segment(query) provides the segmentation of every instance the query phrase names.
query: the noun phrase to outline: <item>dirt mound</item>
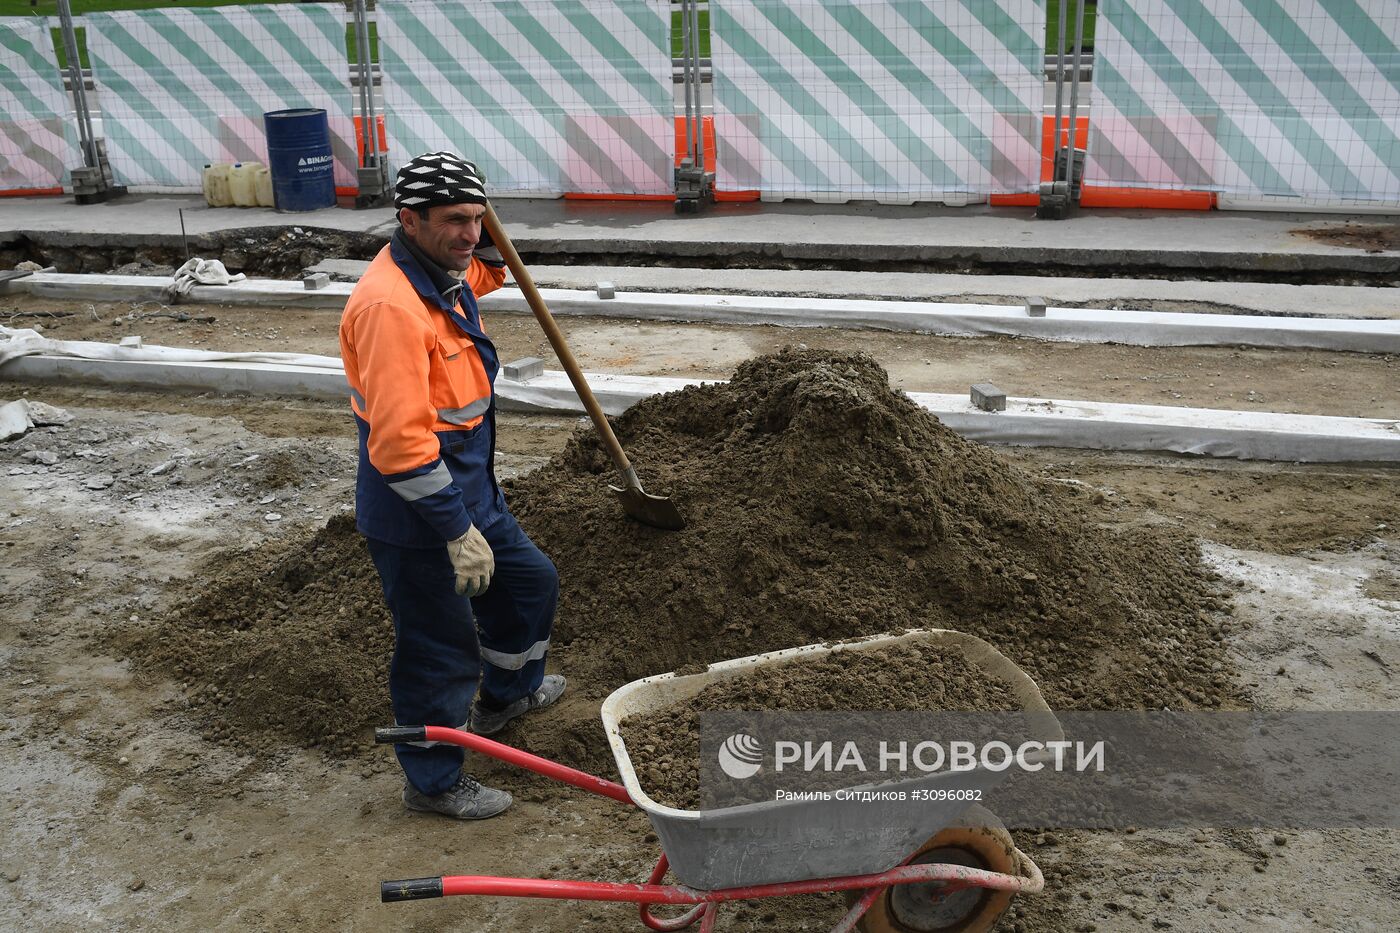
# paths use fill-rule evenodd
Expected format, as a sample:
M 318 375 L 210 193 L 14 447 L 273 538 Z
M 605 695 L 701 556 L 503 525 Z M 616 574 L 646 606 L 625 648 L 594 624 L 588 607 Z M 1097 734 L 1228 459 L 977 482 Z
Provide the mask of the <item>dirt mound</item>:
M 954 628 L 986 638 L 1046 683 L 1052 702 L 1069 707 L 1218 705 L 1223 695 L 1198 675 L 1217 655 L 1209 610 L 1217 606 L 1194 543 L 1173 533 L 1120 533 L 1100 526 L 1078 489 L 1037 482 L 982 445 L 964 440 L 888 385 L 886 373 L 870 358 L 791 350 L 743 364 L 728 384 L 698 387 L 644 401 L 617 419 L 616 430 L 653 489 L 674 494 L 690 525 L 680 533 L 656 531 L 626 520 L 605 487 L 612 468 L 592 432 L 580 432 L 548 466 L 510 485 L 511 501 L 524 526 L 560 568 L 565 592 L 555 641 L 570 670 L 604 686 L 686 665 L 827 639 L 930 626 Z
M 249 465 L 249 483 L 259 491 L 270 491 L 296 485 L 304 478 L 306 471 L 305 459 L 299 451 L 277 450 Z
M 1222 603 L 1192 541 L 1173 531 L 1116 530 L 1102 525 L 1089 494 L 1074 487 L 1037 482 L 984 446 L 964 440 L 889 386 L 885 372 L 869 357 L 789 350 L 743 364 L 728 384 L 697 387 L 643 401 L 616 420 L 616 430 L 652 490 L 672 493 L 689 522 L 681 533 L 660 532 L 628 520 L 606 488 L 613 469 L 592 431 L 580 431 L 564 451 L 535 473 L 504 485 L 522 525 L 559 567 L 563 587 L 551 666 L 570 675 L 572 695 L 556 711 L 510 728 L 505 740 L 583 767 L 611 770 L 595 701 L 628 680 L 668 670 L 802 644 L 919 627 L 947 627 L 984 637 L 1038 680 L 1052 708 L 1211 708 L 1235 701 L 1220 620 L 1212 614 Z M 222 722 L 349 750 L 388 717 L 384 683 L 392 633 L 367 553 L 348 520 L 336 520 L 300 550 L 251 556 L 215 570 L 207 587 L 163 625 L 151 658 L 214 697 Z
M 368 552 L 350 517 L 335 517 L 311 538 L 291 538 L 239 554 L 222 556 L 206 573 L 200 591 L 150 628 L 127 636 L 119 647 L 142 666 L 167 671 L 185 683 L 192 708 L 205 724 L 207 736 L 267 753 L 288 742 L 346 755 L 370 747 L 372 727 L 393 723 L 385 685 L 394 632 Z

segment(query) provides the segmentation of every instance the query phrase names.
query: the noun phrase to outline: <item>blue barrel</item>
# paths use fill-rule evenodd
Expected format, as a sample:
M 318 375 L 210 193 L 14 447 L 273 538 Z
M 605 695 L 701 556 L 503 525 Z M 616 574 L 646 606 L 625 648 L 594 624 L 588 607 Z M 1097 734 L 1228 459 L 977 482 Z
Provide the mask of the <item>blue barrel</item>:
M 267 112 L 264 116 L 270 174 L 276 210 L 287 212 L 311 211 L 335 206 L 334 159 L 331 148 L 327 114 L 324 109 L 301 108 Z

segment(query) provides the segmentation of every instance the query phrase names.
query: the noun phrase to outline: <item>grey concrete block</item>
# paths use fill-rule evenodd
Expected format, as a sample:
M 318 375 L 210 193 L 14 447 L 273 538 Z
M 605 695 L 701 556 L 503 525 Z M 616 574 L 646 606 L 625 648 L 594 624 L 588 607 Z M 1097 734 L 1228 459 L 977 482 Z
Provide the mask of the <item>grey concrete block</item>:
M 1042 317 L 1046 316 L 1047 301 L 1044 297 L 1036 296 L 1028 298 L 1025 306 L 1028 316 L 1033 317 Z
M 358 167 L 357 172 L 357 183 L 362 194 L 379 193 L 384 187 L 385 179 L 381 169 L 375 165 L 368 167 Z
M 597 295 L 599 299 L 615 299 L 615 286 L 613 282 L 609 281 L 599 281 L 597 284 Z
M 134 348 L 142 348 L 143 344 L 143 338 L 138 335 L 129 335 L 121 338 L 119 342 L 119 347 Z
M 544 361 L 538 358 L 530 357 L 504 364 L 503 372 L 507 379 L 520 382 L 541 376 L 544 371 Z
M 317 272 L 306 276 L 302 281 L 305 290 L 317 290 L 325 288 L 330 284 L 330 279 L 328 274 L 324 272 Z
M 984 411 L 1005 411 L 1007 398 L 1005 393 L 993 384 L 987 383 L 971 385 L 971 402 L 978 408 Z

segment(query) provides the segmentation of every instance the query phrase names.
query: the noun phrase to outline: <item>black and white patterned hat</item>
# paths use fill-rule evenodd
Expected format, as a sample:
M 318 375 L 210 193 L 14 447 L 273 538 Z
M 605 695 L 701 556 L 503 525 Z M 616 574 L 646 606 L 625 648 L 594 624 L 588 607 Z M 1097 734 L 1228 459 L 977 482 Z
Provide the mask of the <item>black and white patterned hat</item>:
M 467 203 L 486 204 L 487 200 L 484 190 L 485 180 L 474 164 L 451 152 L 439 151 L 418 156 L 402 167 L 397 174 L 394 204 L 395 208 L 426 208 L 434 206 Z

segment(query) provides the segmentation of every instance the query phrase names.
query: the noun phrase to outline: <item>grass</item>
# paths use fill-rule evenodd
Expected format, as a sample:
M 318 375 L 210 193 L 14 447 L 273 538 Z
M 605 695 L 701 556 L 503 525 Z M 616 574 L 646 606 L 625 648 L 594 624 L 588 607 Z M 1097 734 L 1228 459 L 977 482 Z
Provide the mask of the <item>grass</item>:
M 84 13 L 183 7 L 194 8 L 235 5 L 253 5 L 282 2 L 287 0 L 245 0 L 239 3 L 232 3 L 227 0 L 126 0 L 71 0 L 71 9 L 76 18 Z M 28 0 L 0 0 L 0 16 L 57 16 L 57 3 L 53 0 L 40 0 L 32 6 Z M 79 49 L 79 58 L 83 68 L 90 67 L 85 42 L 85 31 L 79 18 L 76 23 L 75 35 Z M 67 60 L 60 28 L 54 27 L 52 32 L 59 68 L 67 67 Z M 358 59 L 353 23 L 346 26 L 346 45 L 349 62 L 354 65 Z M 378 61 L 378 40 L 376 24 L 372 21 L 369 25 L 371 53 L 371 61 Z
M 697 12 L 698 25 L 700 34 L 700 58 L 710 57 L 709 9 L 702 9 Z M 683 36 L 680 12 L 673 12 L 671 18 L 671 42 L 673 58 L 680 58 L 683 54 Z
M 258 3 L 281 2 L 286 0 L 248 0 L 232 3 L 228 0 L 182 0 L 175 2 L 168 0 L 70 0 L 70 7 L 75 16 L 84 13 L 178 7 L 210 7 L 224 5 L 254 5 Z M 0 16 L 16 16 L 39 15 L 57 16 L 58 6 L 56 0 L 40 0 L 32 5 L 29 0 L 0 0 Z
M 1062 0 L 1048 0 L 1047 13 L 1047 41 L 1046 46 L 1047 54 L 1056 54 L 1058 41 L 1059 7 Z M 1083 42 L 1086 50 L 1092 49 L 1095 31 L 1096 17 L 1096 0 L 1086 0 Z M 1064 0 L 1068 3 L 1067 16 L 1066 55 L 1073 55 L 1074 31 L 1073 16 L 1077 3 L 1073 0 Z

